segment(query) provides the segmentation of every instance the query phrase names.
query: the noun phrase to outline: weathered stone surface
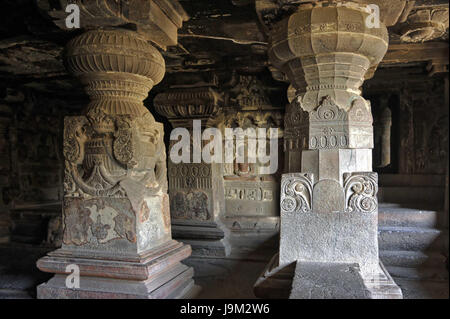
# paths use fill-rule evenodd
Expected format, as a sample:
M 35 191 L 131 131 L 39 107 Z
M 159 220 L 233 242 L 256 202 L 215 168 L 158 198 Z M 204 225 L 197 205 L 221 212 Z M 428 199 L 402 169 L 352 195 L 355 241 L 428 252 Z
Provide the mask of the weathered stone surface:
M 169 187 L 171 214 L 171 219 L 175 230 L 174 235 L 177 239 L 190 242 L 193 246 L 193 254 L 198 255 L 225 256 L 229 254 L 229 247 L 221 218 L 223 218 L 225 202 L 223 179 L 223 163 L 205 163 L 202 158 L 199 164 L 194 162 L 194 152 L 198 152 L 193 146 L 189 145 L 189 163 L 175 163 L 169 158 Z M 218 112 L 222 97 L 214 87 L 208 86 L 192 87 L 186 87 L 174 88 L 156 96 L 154 102 L 157 112 L 168 118 L 174 128 L 187 128 L 192 139 L 195 138 L 193 130 L 194 126 L 193 121 L 198 120 L 202 121 L 199 129 L 210 127 L 215 116 Z M 202 141 L 200 147 L 204 146 L 206 141 Z M 177 141 L 171 141 L 171 147 Z
M 359 263 L 363 273 L 374 271 L 378 265 L 377 218 L 377 210 L 376 193 L 369 195 L 375 184 L 366 184 L 369 180 L 363 175 L 353 175 L 347 179 L 347 187 L 343 188 L 335 181 L 324 180 L 312 186 L 311 179 L 307 178 L 302 174 L 283 174 L 281 190 L 281 210 L 280 265 L 285 265 L 297 261 Z M 343 205 L 331 207 L 329 201 L 341 192 L 337 205 Z M 320 186 L 321 182 L 325 182 L 324 187 Z M 316 196 L 320 197 L 316 204 Z M 332 182 L 331 186 L 327 185 Z
M 426 6 L 412 10 L 409 14 L 406 22 L 399 26 L 400 32 L 400 39 L 404 42 L 422 42 L 432 40 L 443 36 L 448 29 L 449 25 L 449 14 L 448 7 L 427 7 Z
M 377 174 L 372 172 L 373 127 L 370 103 L 361 97 L 360 87 L 366 77 L 370 77 L 386 52 L 388 39 L 386 27 L 381 23 L 379 28 L 369 28 L 365 22 L 367 13 L 363 7 L 353 3 L 323 5 L 319 3 L 299 5 L 298 10 L 273 26 L 270 35 L 269 58 L 276 67 L 286 74 L 295 90 L 285 118 L 288 138 L 286 148 L 289 152 L 287 166 L 290 172 L 299 165 L 288 163 L 292 160 L 298 160 L 299 150 L 302 155 L 300 173 L 291 173 L 282 175 L 280 202 L 281 214 L 280 245 L 278 267 L 282 268 L 297 262 L 296 274 L 293 284 L 293 297 L 357 298 L 372 297 L 364 292 L 364 280 L 379 272 L 378 242 L 377 238 L 378 208 L 377 196 L 378 188 Z M 352 288 L 346 288 L 338 278 L 343 266 L 347 271 L 350 264 L 357 265 L 362 273 L 346 278 Z M 323 263 L 313 265 L 307 264 L 302 272 L 303 263 Z M 313 291 L 311 287 L 323 287 Z
M 315 213 L 320 214 L 331 214 L 339 212 L 344 210 L 345 202 L 343 189 L 341 187 L 339 183 L 334 180 L 328 179 L 323 179 L 314 186 L 313 197 L 312 209 Z
M 69 3 L 76 3 L 80 9 L 80 20 L 83 28 L 89 28 L 118 26 L 130 24 L 134 24 L 138 33 L 147 39 L 164 48 L 173 45 L 177 45 L 177 31 L 189 17 L 177 1 L 156 0 L 146 1 L 116 1 L 104 0 L 97 2 L 69 1 L 64 0 L 58 1 L 38 0 L 37 5 L 49 15 L 53 18 L 55 24 L 62 29 L 67 29 L 65 21 L 67 16 L 65 9 Z
M 193 291 L 192 270 L 178 262 L 190 255 L 190 247 L 172 240 L 171 233 L 169 200 L 167 192 L 167 175 L 163 125 L 157 122 L 143 104 L 149 90 L 163 79 L 165 68 L 164 59 L 156 48 L 149 44 L 140 33 L 122 29 L 95 29 L 82 33 L 67 44 L 66 57 L 68 70 L 80 79 L 90 100 L 83 116 L 65 117 L 63 150 L 65 162 L 63 211 L 63 244 L 61 249 L 36 262 L 41 270 L 58 274 L 47 283 L 38 288 L 38 298 L 180 298 Z M 80 269 L 80 281 L 84 283 L 79 290 L 66 289 L 64 279 L 67 264 L 76 264 Z M 172 2 L 160 16 L 167 19 L 178 2 Z M 177 28 L 166 24 L 159 27 L 173 35 Z M 114 24 L 106 15 L 96 26 Z M 147 16 L 153 26 L 163 22 L 154 17 Z M 128 13 L 132 15 L 137 13 L 137 7 L 132 7 Z M 111 279 L 106 281 L 95 277 L 106 277 Z M 117 279 L 128 279 L 132 282 L 123 282 Z M 160 7 L 152 6 L 152 13 Z M 161 5 L 170 4 L 160 0 Z
M 233 163 L 224 163 L 225 202 L 226 210 L 225 223 L 230 227 L 232 232 L 253 234 L 259 232 L 265 232 L 272 233 L 278 229 L 279 204 L 279 187 L 276 181 L 278 175 L 283 169 L 283 159 L 284 155 L 281 149 L 284 132 L 282 109 L 269 99 L 270 88 L 261 80 L 255 76 L 239 74 L 235 74 L 231 81 L 234 85 L 225 94 L 225 99 L 228 103 L 223 110 L 223 120 L 219 127 L 224 128 L 231 128 L 254 129 L 256 133 L 260 129 L 266 129 L 267 138 L 262 140 L 250 136 L 232 137 L 230 141 L 225 134 L 224 142 L 237 145 L 243 143 L 245 151 L 243 162 L 238 162 L 235 155 Z M 261 147 L 261 143 L 265 143 L 265 154 L 277 154 L 277 170 L 271 174 L 264 173 L 264 169 L 267 163 L 263 163 L 257 158 L 253 158 L 249 151 L 249 146 L 253 143 L 255 151 Z M 271 142 L 269 138 L 269 129 L 277 129 L 277 149 L 272 149 Z
M 369 299 L 370 293 L 364 284 L 364 281 L 359 269 L 358 264 L 302 262 L 298 261 L 296 264 L 295 273 L 290 294 L 289 299 Z

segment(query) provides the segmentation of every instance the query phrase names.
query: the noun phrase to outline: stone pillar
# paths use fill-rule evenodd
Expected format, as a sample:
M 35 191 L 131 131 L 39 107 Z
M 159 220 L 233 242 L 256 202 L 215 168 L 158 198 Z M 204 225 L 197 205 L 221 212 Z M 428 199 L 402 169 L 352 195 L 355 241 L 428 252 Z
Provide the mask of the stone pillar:
M 388 96 L 381 96 L 380 99 L 380 108 L 378 111 L 378 115 L 374 122 L 374 166 L 381 168 L 388 166 L 391 162 L 391 135 L 392 117 L 392 113 L 388 105 Z
M 449 211 L 449 155 L 447 152 L 447 160 L 445 178 L 445 185 L 444 212 L 444 216 L 442 225 L 444 229 L 449 229 L 449 218 L 450 220 Z M 444 92 L 445 98 L 445 105 L 449 105 L 449 77 L 447 73 L 445 76 L 444 90 L 446 91 Z M 445 255 L 447 256 L 447 266 L 448 268 L 449 246 L 449 241 L 448 236 L 445 241 L 444 248 L 443 250 Z
M 226 93 L 226 104 L 223 110 L 223 122 L 221 123 L 225 145 L 233 145 L 237 148 L 242 144 L 244 152 L 242 162 L 238 161 L 234 152 L 232 163 L 226 163 L 224 173 L 226 213 L 226 224 L 236 236 L 248 246 L 252 245 L 257 246 L 277 234 L 279 230 L 279 185 L 277 181 L 283 168 L 283 154 L 282 150 L 283 126 L 282 108 L 271 103 L 268 96 L 267 87 L 254 75 L 240 75 L 236 73 L 234 78 L 231 82 L 232 86 Z M 277 154 L 277 171 L 270 174 L 264 173 L 264 168 L 269 163 L 262 163 L 257 155 L 258 150 L 262 145 L 258 143 L 265 143 L 266 153 Z M 268 133 L 271 128 L 278 131 L 277 149 L 272 149 Z M 243 131 L 242 137 L 238 134 L 226 135 L 224 129 L 234 129 L 240 127 Z M 262 139 L 258 133 L 258 129 L 265 129 L 266 138 Z M 256 133 L 253 137 L 251 132 Z
M 301 166 L 302 150 L 306 148 L 306 138 L 300 134 L 301 130 L 297 111 L 299 107 L 297 97 L 296 99 L 297 91 L 292 85 L 290 85 L 287 92 L 289 104 L 286 106 L 284 122 L 285 127 L 284 140 L 285 162 L 285 173 L 301 171 Z
M 42 271 L 56 273 L 52 280 L 37 287 L 37 298 L 179 298 L 190 296 L 194 289 L 193 270 L 179 262 L 191 254 L 191 247 L 172 240 L 167 185 L 166 157 L 162 126 L 142 104 L 149 90 L 163 79 L 165 71 L 164 59 L 157 49 L 135 31 L 105 28 L 88 31 L 70 41 L 67 46 L 66 59 L 68 70 L 81 80 L 91 100 L 83 115 L 66 117 L 64 123 L 64 143 L 63 150 L 65 161 L 63 212 L 63 246 L 37 262 L 37 266 Z M 73 264 L 80 270 L 80 287 L 73 289 L 66 284 L 67 273 L 74 270 L 66 267 Z
M 281 214 L 280 247 L 278 258 L 274 258 L 266 273 L 258 281 L 254 290 L 257 295 L 264 293 L 264 278 L 290 265 L 296 265 L 290 298 L 385 298 L 400 298 L 402 293 L 379 263 L 377 231 L 378 217 L 377 191 L 378 187 L 377 174 L 372 172 L 373 129 L 370 103 L 361 96 L 360 88 L 368 69 L 377 65 L 386 53 L 388 45 L 388 36 L 386 28 L 381 22 L 380 28 L 369 28 L 366 23 L 368 13 L 365 8 L 351 2 L 339 3 L 320 2 L 315 4 L 300 5 L 297 11 L 274 26 L 270 36 L 269 58 L 273 64 L 287 75 L 297 92 L 296 103 L 291 103 L 291 119 L 295 119 L 296 134 L 304 140 L 301 162 L 301 171 L 282 175 L 280 200 Z M 351 287 L 350 291 L 343 290 L 344 285 Z M 351 276 L 344 275 L 350 272 Z
M 414 146 L 415 137 L 414 126 L 414 122 L 413 101 L 410 96 L 409 92 L 405 89 L 403 89 L 400 94 L 399 117 L 398 121 L 400 142 L 398 155 L 399 161 L 399 174 L 414 174 L 415 168 L 414 170 L 415 164 L 416 150 Z
M 174 163 L 170 157 L 168 162 L 169 174 L 169 189 L 173 237 L 191 245 L 193 250 L 193 255 L 202 256 L 227 256 L 230 252 L 230 247 L 228 241 L 228 233 L 222 222 L 223 215 L 225 210 L 223 176 L 223 163 L 206 163 L 201 156 L 196 160 L 199 151 L 193 144 L 199 141 L 200 151 L 208 142 L 203 140 L 201 136 L 194 132 L 194 120 L 199 120 L 199 134 L 209 127 L 214 127 L 214 119 L 219 110 L 219 104 L 222 100 L 221 96 L 213 87 L 206 86 L 202 87 L 191 87 L 173 88 L 156 96 L 154 102 L 157 112 L 168 118 L 174 128 L 186 129 L 190 136 L 189 145 L 189 162 Z M 170 148 L 177 143 L 177 140 L 171 140 Z

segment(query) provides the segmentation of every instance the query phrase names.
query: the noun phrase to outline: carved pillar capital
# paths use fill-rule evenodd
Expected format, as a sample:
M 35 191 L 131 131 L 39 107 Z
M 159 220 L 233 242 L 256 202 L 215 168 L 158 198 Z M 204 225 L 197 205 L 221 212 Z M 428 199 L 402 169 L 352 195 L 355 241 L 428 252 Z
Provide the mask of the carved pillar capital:
M 297 11 L 274 25 L 270 35 L 269 60 L 287 75 L 291 83 L 296 89 L 301 91 L 302 106 L 306 111 L 310 111 L 317 107 L 325 96 L 330 96 L 340 108 L 349 111 L 354 100 L 362 100 L 359 89 L 369 68 L 376 66 L 382 59 L 387 50 L 388 44 L 388 34 L 385 26 L 381 23 L 379 28 L 371 27 L 365 23 L 369 14 L 366 8 L 352 2 L 341 4 L 337 3 L 325 5 L 321 1 L 315 5 L 300 5 Z
M 220 93 L 211 86 L 205 86 L 203 87 L 191 87 L 173 88 L 165 92 L 159 94 L 155 97 L 154 102 L 155 108 L 158 113 L 168 118 L 174 127 L 182 127 L 191 128 L 193 119 L 202 120 L 202 124 L 204 127 L 211 118 L 218 114 L 220 105 L 223 99 Z

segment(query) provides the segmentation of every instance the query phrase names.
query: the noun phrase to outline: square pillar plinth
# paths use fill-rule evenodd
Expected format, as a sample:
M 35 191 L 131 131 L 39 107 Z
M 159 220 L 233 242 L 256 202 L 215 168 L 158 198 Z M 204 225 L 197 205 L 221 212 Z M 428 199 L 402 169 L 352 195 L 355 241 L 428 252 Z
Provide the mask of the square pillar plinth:
M 37 297 L 41 299 L 54 298 L 108 298 L 137 298 L 141 299 L 168 298 L 189 298 L 195 295 L 198 290 L 193 281 L 193 269 L 180 262 L 191 254 L 191 247 L 171 239 L 170 232 L 170 221 L 167 194 L 145 197 L 138 214 L 134 213 L 130 200 L 126 198 L 96 198 L 85 200 L 78 198 L 65 198 L 63 211 L 64 231 L 63 246 L 37 261 L 37 266 L 41 271 L 55 273 L 54 277 L 37 288 Z M 74 287 L 66 282 L 75 275 L 74 268 L 79 274 L 79 287 Z
M 199 291 L 199 287 L 194 284 L 193 278 L 193 269 L 179 262 L 188 257 L 191 252 L 190 246 L 174 241 L 170 241 L 144 254 L 136 255 L 121 255 L 113 253 L 106 255 L 93 254 L 88 252 L 84 254 L 66 249 L 59 249 L 40 259 L 37 264 L 41 271 L 56 273 L 49 281 L 37 287 L 37 299 L 158 299 L 167 298 L 171 299 L 186 298 L 193 298 Z M 73 287 L 67 284 L 70 275 L 67 271 L 70 265 L 78 265 L 80 276 L 79 287 Z
M 221 220 L 221 214 L 224 210 L 224 190 L 221 164 L 213 163 L 183 163 L 175 164 L 169 160 L 169 189 L 171 213 L 172 230 L 172 234 L 174 238 L 192 246 L 193 256 L 200 256 L 223 257 L 229 255 L 231 249 L 228 241 L 227 230 Z

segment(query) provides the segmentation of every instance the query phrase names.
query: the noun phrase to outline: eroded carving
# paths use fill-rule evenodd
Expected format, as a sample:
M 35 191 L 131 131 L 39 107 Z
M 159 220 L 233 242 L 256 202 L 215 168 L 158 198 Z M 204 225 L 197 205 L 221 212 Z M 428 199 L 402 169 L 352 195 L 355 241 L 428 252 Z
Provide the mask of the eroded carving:
M 407 20 L 400 28 L 400 39 L 404 42 L 422 42 L 432 40 L 443 36 L 448 28 L 449 24 L 449 9 L 444 7 L 436 8 L 431 7 L 427 8 L 414 9 L 409 15 Z
M 174 218 L 195 220 L 204 221 L 208 220 L 212 217 L 209 211 L 208 195 L 201 191 L 191 191 L 189 192 L 177 192 L 174 196 L 172 200 L 171 213 Z

